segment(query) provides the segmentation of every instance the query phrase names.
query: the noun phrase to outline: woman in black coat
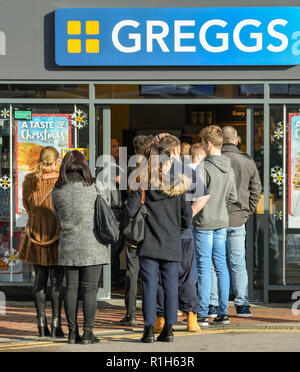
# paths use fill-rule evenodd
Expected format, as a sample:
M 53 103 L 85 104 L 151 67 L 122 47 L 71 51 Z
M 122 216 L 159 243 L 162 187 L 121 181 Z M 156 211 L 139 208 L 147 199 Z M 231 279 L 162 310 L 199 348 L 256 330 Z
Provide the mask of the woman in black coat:
M 142 286 L 143 312 L 145 329 L 141 342 L 154 342 L 153 330 L 156 319 L 156 301 L 159 272 L 161 276 L 164 292 L 165 326 L 157 341 L 173 342 L 173 332 L 172 325 L 177 322 L 178 299 L 178 281 L 181 256 L 181 242 L 180 237 L 182 230 L 188 228 L 192 215 L 191 203 L 185 200 L 185 194 L 191 182 L 182 175 L 169 181 L 167 176 L 171 166 L 171 160 L 163 161 L 157 161 L 157 155 L 163 155 L 164 160 L 166 160 L 166 153 L 156 145 L 151 145 L 145 154 L 147 161 L 147 170 L 140 172 L 140 181 L 144 181 L 141 188 L 145 190 L 145 205 L 148 211 L 145 222 L 145 238 L 138 248 Z M 133 218 L 139 209 L 142 198 L 142 190 L 131 192 L 127 201 L 126 210 L 129 218 Z

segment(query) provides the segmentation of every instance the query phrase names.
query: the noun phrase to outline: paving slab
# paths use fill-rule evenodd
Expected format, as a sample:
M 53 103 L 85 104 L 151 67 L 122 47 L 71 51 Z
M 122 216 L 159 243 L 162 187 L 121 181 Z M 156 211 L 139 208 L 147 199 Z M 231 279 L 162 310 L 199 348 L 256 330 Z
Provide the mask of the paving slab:
M 213 318 L 209 320 L 210 324 L 209 329 L 239 330 L 246 329 L 271 329 L 300 330 L 300 315 L 293 314 L 292 309 L 292 304 L 267 304 L 259 303 L 251 304 L 252 317 L 248 318 L 241 318 L 237 317 L 233 303 L 229 302 L 229 313 L 230 325 L 224 326 L 216 326 L 212 325 Z M 15 301 L 6 303 L 5 315 L 0 315 L 0 344 L 10 343 L 33 342 L 39 342 L 38 332 L 36 324 L 36 316 L 35 309 L 32 302 L 19 302 Z M 124 335 L 128 333 L 141 333 L 143 330 L 143 320 L 141 306 L 141 300 L 137 301 L 137 327 L 132 327 L 120 326 L 119 321 L 126 315 L 126 310 L 124 304 L 124 298 L 119 299 L 103 300 L 98 303 L 95 321 L 95 334 L 100 336 L 117 335 Z M 175 330 L 185 330 L 187 326 L 183 322 L 186 316 L 178 316 L 178 323 L 174 326 Z M 62 322 L 62 327 L 67 337 L 68 331 L 66 318 L 63 311 Z M 83 321 L 83 315 L 80 303 L 78 318 L 80 330 L 82 329 Z M 49 302 L 46 312 L 49 324 L 51 321 L 51 309 Z

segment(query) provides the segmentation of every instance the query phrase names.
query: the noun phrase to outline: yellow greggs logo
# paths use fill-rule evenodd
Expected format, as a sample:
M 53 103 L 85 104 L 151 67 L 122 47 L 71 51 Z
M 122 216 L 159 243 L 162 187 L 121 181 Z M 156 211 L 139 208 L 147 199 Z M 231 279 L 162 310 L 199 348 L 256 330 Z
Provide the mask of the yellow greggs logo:
M 79 53 L 83 52 L 90 53 L 99 53 L 100 49 L 100 42 L 98 38 L 91 38 L 88 36 L 99 36 L 100 32 L 100 25 L 99 21 L 91 20 L 83 22 L 74 20 L 67 22 L 67 34 L 72 37 L 68 39 L 67 50 L 68 48 L 68 53 Z M 85 36 L 87 37 L 84 41 L 78 36 Z

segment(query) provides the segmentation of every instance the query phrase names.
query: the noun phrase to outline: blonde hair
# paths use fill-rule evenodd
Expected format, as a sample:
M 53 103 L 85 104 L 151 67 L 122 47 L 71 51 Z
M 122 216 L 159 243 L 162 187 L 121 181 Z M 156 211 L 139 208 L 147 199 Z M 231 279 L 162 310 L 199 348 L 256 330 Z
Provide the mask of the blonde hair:
M 190 149 L 190 154 L 192 157 L 193 160 L 197 155 L 198 154 L 200 153 L 204 155 L 205 156 L 206 154 L 204 150 L 204 148 L 202 143 L 196 143 L 192 145 Z
M 169 135 L 164 137 L 159 141 L 159 145 L 163 147 L 165 149 L 170 152 L 175 148 L 178 146 L 182 145 L 181 144 L 180 140 L 176 137 L 172 135 Z
M 40 153 L 39 158 L 34 175 L 33 181 L 36 187 L 42 176 L 46 169 L 46 168 L 50 167 L 57 161 L 59 157 L 59 153 L 55 148 L 51 146 L 47 146 L 42 149 Z
M 191 146 L 190 144 L 186 142 L 182 142 L 181 145 L 181 155 L 182 157 L 190 154 L 190 150 Z
M 220 127 L 215 125 L 211 125 L 202 129 L 199 135 L 201 141 L 203 144 L 203 142 L 207 144 L 209 141 L 216 149 L 221 149 L 223 144 L 223 136 L 222 131 Z

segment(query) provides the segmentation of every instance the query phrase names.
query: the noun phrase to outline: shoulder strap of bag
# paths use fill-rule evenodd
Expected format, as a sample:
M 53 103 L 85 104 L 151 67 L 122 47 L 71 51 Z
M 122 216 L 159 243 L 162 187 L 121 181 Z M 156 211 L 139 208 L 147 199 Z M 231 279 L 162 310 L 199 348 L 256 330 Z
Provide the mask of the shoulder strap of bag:
M 42 205 L 47 199 L 51 193 L 53 189 L 54 188 L 50 189 L 50 190 L 39 205 L 40 208 Z
M 145 190 L 142 190 L 142 193 L 141 204 L 145 204 L 146 192 Z

